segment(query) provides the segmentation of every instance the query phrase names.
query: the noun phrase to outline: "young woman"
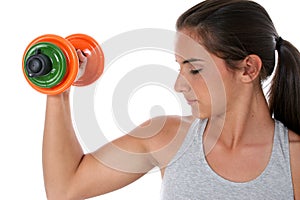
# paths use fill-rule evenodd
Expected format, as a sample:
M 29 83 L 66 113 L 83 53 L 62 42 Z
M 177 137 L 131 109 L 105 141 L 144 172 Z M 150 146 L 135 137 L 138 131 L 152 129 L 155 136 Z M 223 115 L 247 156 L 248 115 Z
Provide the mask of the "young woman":
M 177 22 L 178 40 L 176 44 L 176 60 L 180 66 L 180 72 L 175 84 L 175 90 L 182 93 L 191 107 L 193 116 L 185 117 L 170 116 L 160 117 L 147 121 L 127 135 L 105 145 L 95 152 L 84 155 L 73 131 L 69 105 L 69 92 L 54 96 L 47 96 L 47 104 L 43 150 L 43 160 L 45 184 L 48 198 L 57 200 L 62 199 L 82 199 L 103 194 L 120 188 L 138 179 L 154 167 L 159 166 L 163 178 L 162 199 L 300 199 L 300 54 L 293 45 L 279 36 L 267 12 L 255 2 L 244 0 L 207 0 L 193 7 L 180 16 Z M 274 72 L 268 103 L 262 89 L 262 82 Z M 185 36 L 200 45 L 195 49 Z M 275 69 L 275 55 L 278 51 L 278 64 Z M 79 57 L 82 62 L 87 60 L 79 51 Z M 223 84 L 214 84 L 220 79 Z M 212 73 L 214 67 L 218 73 Z

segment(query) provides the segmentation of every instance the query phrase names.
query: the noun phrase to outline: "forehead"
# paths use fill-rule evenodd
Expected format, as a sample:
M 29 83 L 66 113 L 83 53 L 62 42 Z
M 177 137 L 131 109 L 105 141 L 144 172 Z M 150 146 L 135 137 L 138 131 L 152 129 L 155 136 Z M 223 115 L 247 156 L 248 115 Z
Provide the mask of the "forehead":
M 211 60 L 211 58 L 210 54 L 200 42 L 200 40 L 195 36 L 189 32 L 185 31 L 179 31 L 176 33 L 175 44 L 175 52 L 176 60 L 186 60 L 192 58 L 198 58 L 205 61 L 207 60 Z

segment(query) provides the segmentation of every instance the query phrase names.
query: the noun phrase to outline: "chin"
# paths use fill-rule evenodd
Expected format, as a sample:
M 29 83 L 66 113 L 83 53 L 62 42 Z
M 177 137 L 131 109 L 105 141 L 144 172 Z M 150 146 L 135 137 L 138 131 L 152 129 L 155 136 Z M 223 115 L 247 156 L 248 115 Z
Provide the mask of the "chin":
M 210 117 L 210 114 L 206 112 L 202 112 L 204 111 L 200 112 L 199 110 L 192 109 L 192 113 L 193 117 L 198 118 L 202 120 L 202 119 L 206 119 Z

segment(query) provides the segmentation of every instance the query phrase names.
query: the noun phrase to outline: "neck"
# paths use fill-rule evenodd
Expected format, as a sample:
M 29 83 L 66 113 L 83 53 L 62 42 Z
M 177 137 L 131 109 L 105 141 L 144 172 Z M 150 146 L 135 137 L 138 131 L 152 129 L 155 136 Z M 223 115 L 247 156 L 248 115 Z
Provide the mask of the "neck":
M 273 131 L 274 123 L 269 112 L 268 104 L 267 103 L 262 90 L 260 89 L 247 94 L 239 95 L 239 98 L 234 102 L 234 106 L 229 105 L 225 116 L 225 114 L 210 118 L 205 136 L 207 141 L 207 147 L 205 148 L 212 149 L 216 141 L 220 142 L 228 148 L 233 149 L 247 142 L 259 139 L 263 139 L 267 135 L 263 133 L 270 133 L 269 129 Z M 210 137 L 206 136 L 210 135 Z

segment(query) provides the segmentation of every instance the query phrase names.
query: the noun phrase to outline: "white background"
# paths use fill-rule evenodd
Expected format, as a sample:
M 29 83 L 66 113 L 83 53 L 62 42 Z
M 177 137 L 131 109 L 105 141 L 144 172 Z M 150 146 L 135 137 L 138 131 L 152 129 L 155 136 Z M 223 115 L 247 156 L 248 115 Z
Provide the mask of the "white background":
M 58 34 L 64 37 L 74 33 L 85 33 L 94 37 L 100 44 L 106 40 L 123 32 L 139 28 L 160 28 L 174 30 L 176 19 L 180 14 L 193 5 L 199 2 L 198 0 L 156 0 L 146 1 L 136 0 L 118 1 L 114 0 L 104 1 L 88 0 L 84 1 L 74 0 L 56 0 L 48 1 L 28 0 L 24 1 L 10 0 L 0 2 L 0 27 L 1 31 L 0 42 L 0 58 L 1 63 L 0 84 L 1 89 L 0 106 L 1 119 L 0 124 L 0 132 L 1 136 L 0 143 L 1 156 L 0 173 L 0 199 L 32 199 L 41 200 L 46 199 L 43 184 L 41 156 L 43 127 L 45 107 L 45 96 L 33 90 L 26 82 L 22 73 L 22 56 L 27 44 L 37 36 L 48 33 Z M 258 2 L 265 6 L 272 18 L 280 35 L 300 48 L 300 32 L 299 23 L 300 15 L 297 0 L 259 0 Z M 161 181 L 158 173 L 150 173 L 135 183 L 118 191 L 94 199 L 112 200 L 117 199 L 159 199 L 159 193 Z M 110 113 L 99 113 L 103 115 L 110 115 Z M 145 117 L 150 113 L 146 112 Z

